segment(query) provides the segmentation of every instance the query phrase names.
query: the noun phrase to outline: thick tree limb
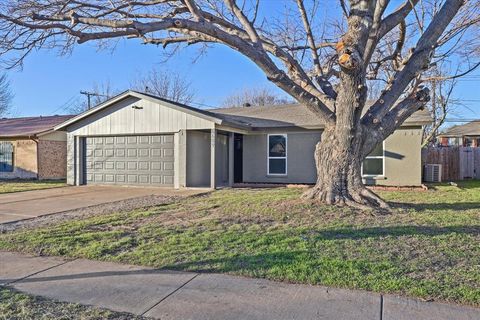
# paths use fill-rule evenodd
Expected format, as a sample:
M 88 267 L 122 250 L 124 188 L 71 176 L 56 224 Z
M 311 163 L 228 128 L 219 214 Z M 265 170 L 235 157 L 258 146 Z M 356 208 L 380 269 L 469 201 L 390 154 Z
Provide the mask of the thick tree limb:
M 392 13 L 386 17 L 382 20 L 378 35 L 378 39 L 382 38 L 404 20 L 412 10 L 417 4 L 420 0 L 407 0 Z
M 363 125 L 367 125 L 379 122 L 385 115 L 389 111 L 391 107 L 403 93 L 411 81 L 424 70 L 428 68 L 432 53 L 436 46 L 437 41 L 463 4 L 464 0 L 447 0 L 441 9 L 433 19 L 429 26 L 419 40 L 415 49 L 412 55 L 403 69 L 395 76 L 391 85 L 370 108 L 362 120 Z
M 321 67 L 318 54 L 317 49 L 314 38 L 304 5 L 303 0 L 297 0 L 297 5 L 299 9 L 302 20 L 305 30 L 310 50 L 312 57 L 315 70 L 318 76 L 322 74 L 322 67 Z
M 92 26 L 126 30 L 95 33 L 78 32 L 63 24 L 56 23 L 36 25 L 30 24 L 25 24 L 20 21 L 15 22 L 34 29 L 64 29 L 70 34 L 78 38 L 79 44 L 87 41 L 120 36 L 137 36 L 145 38 L 144 34 L 164 30 L 168 30 L 184 34 L 191 37 L 196 37 L 202 40 L 224 44 L 244 53 L 264 71 L 269 79 L 281 88 L 309 106 L 310 109 L 326 123 L 333 121 L 334 115 L 331 109 L 321 101 L 329 101 L 329 97 L 316 89 L 309 77 L 303 74 L 298 85 L 274 64 L 264 51 L 264 47 L 271 53 L 291 65 L 301 75 L 302 69 L 295 60 L 275 45 L 266 42 L 260 47 L 253 47 L 245 38 L 228 33 L 213 25 L 185 19 L 171 18 L 165 18 L 160 21 L 146 23 L 135 21 L 114 20 L 104 18 L 100 19 L 82 16 L 73 12 L 69 14 L 61 14 L 48 17 L 36 14 L 31 17 L 39 21 L 73 21 L 75 25 L 79 23 Z M 234 26 L 225 21 L 223 24 L 231 28 Z M 236 28 L 240 35 L 244 31 Z M 163 43 L 175 41 L 171 39 Z M 205 19 L 212 18 L 206 15 Z
M 384 139 L 394 132 L 398 126 L 404 122 L 407 119 L 415 112 L 425 107 L 430 99 L 430 94 L 429 89 L 425 87 L 419 90 L 415 93 L 401 101 L 388 112 L 378 126 L 374 126 L 376 132 L 374 133 L 382 140 Z

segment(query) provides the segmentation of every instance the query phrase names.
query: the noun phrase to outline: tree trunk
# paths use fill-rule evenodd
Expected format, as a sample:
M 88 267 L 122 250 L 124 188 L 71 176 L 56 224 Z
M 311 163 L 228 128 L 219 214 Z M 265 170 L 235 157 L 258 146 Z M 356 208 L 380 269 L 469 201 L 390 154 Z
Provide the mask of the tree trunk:
M 335 124 L 325 128 L 321 136 L 321 140 L 316 146 L 315 157 L 317 172 L 317 181 L 315 186 L 304 194 L 304 198 L 314 199 L 326 204 L 343 205 L 364 209 L 368 209 L 373 207 L 387 209 L 389 205 L 373 192 L 363 185 L 361 170 L 361 164 L 364 159 L 383 138 L 376 132 L 370 131 L 361 125 L 362 110 L 366 104 L 367 92 L 365 81 L 365 73 L 360 70 L 355 70 L 342 73 L 336 103 L 336 115 Z
M 367 142 L 367 138 L 364 134 L 358 133 L 349 138 L 351 135 L 348 131 L 342 130 L 341 131 L 333 129 L 327 129 L 323 132 L 321 141 L 316 145 L 315 154 L 315 158 L 317 170 L 317 181 L 315 186 L 304 193 L 303 198 L 317 200 L 323 203 L 344 206 L 348 206 L 363 209 L 380 208 L 385 209 L 389 208 L 388 204 L 373 192 L 365 187 L 362 181 L 361 170 L 361 164 L 366 155 L 362 150 L 364 145 L 368 144 L 367 150 L 373 149 L 375 144 L 371 147 L 372 142 Z M 339 141 L 351 141 L 347 144 L 340 144 Z

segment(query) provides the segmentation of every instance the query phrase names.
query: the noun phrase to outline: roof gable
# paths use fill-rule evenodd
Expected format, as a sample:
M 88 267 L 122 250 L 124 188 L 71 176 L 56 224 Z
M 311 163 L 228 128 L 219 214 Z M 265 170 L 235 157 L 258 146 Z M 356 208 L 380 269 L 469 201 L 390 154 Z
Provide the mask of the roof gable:
M 55 130 L 61 130 L 93 115 L 112 106 L 121 101 L 130 97 L 147 100 L 175 110 L 187 113 L 218 124 L 222 124 L 223 120 L 219 118 L 215 117 L 215 115 L 208 111 L 202 110 L 178 103 L 152 95 L 131 90 L 128 90 L 115 96 L 93 108 L 86 111 L 69 120 L 62 123 L 55 127 Z

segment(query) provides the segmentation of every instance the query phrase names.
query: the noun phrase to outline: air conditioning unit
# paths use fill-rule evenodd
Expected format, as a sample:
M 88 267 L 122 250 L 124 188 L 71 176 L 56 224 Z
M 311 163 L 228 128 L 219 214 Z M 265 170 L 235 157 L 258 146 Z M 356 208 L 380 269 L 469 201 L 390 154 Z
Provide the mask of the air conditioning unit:
M 442 165 L 440 164 L 426 164 L 424 170 L 424 181 L 427 182 L 441 182 Z

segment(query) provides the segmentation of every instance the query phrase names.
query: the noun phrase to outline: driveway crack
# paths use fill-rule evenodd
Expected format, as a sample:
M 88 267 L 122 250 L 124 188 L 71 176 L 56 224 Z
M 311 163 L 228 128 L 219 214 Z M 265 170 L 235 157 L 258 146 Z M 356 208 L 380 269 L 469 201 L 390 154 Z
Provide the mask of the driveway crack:
M 380 320 L 383 320 L 384 314 L 384 297 L 382 293 L 380 296 Z
M 192 281 L 198 276 L 201 275 L 197 273 L 192 277 L 180 286 L 171 292 L 156 303 L 152 306 L 147 309 L 146 311 L 141 314 L 141 316 L 143 316 L 150 311 L 156 307 L 168 298 L 177 292 L 185 286 Z
M 6 286 L 16 283 L 20 282 L 26 279 L 41 273 L 47 271 L 51 270 L 58 267 L 74 261 L 78 259 L 74 259 L 72 260 L 68 260 L 50 267 L 46 268 L 23 277 L 9 282 L 4 284 Z

